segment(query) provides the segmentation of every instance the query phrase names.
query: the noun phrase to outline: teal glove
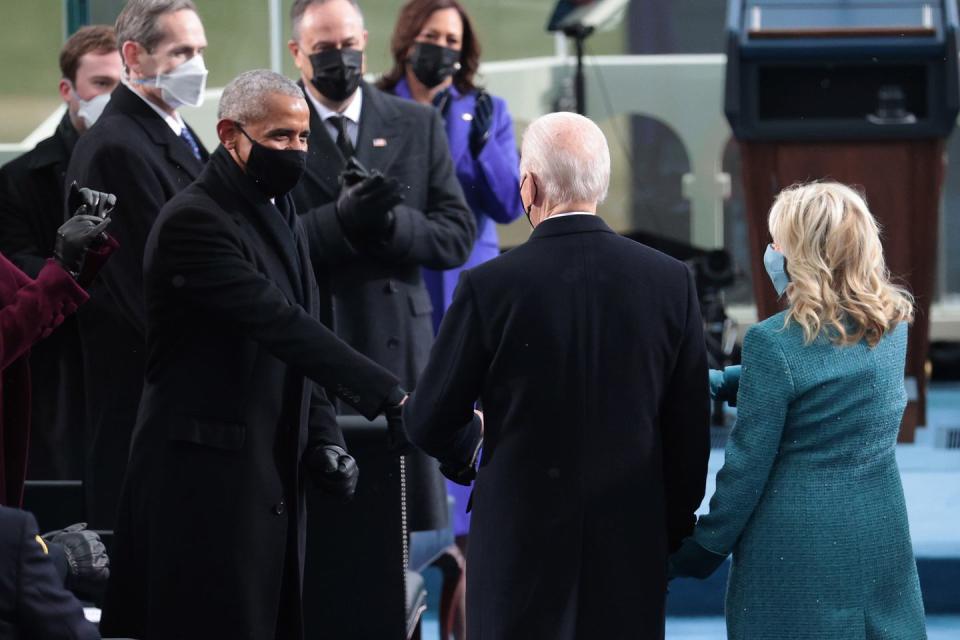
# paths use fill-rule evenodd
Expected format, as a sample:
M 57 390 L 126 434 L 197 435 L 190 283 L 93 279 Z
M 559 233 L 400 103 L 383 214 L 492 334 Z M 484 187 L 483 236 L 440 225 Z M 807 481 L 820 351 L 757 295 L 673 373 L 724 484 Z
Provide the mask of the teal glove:
M 732 407 L 736 407 L 741 369 L 740 365 L 726 367 L 724 370 L 709 369 L 709 376 L 710 394 L 712 399 L 726 402 Z

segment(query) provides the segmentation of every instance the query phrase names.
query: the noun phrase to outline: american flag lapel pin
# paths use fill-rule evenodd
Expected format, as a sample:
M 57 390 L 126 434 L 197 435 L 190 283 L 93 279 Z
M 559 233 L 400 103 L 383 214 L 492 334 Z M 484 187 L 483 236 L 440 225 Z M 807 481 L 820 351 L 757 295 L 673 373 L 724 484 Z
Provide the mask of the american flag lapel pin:
M 378 148 L 387 147 L 387 138 L 374 138 L 372 142 L 373 147 Z

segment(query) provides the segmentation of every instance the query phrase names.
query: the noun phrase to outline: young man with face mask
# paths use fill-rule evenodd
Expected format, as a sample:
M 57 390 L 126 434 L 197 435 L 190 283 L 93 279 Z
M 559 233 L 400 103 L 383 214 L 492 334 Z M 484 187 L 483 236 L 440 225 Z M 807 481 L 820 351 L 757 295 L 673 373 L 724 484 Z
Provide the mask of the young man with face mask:
M 64 223 L 64 176 L 78 138 L 91 126 L 120 79 L 121 63 L 113 28 L 104 24 L 82 27 L 67 40 L 60 52 L 60 95 L 66 105 L 66 112 L 52 136 L 38 143 L 35 148 L 0 168 L 0 252 L 31 278 L 36 278 L 48 259 L 53 255 L 57 229 Z M 77 322 L 71 317 L 47 339 L 36 346 L 31 353 L 31 387 L 32 435 L 29 475 L 33 479 L 60 480 L 80 478 L 82 471 L 83 406 L 82 368 Z
M 442 121 L 435 109 L 385 94 L 362 80 L 367 34 L 356 0 L 296 0 L 291 11 L 292 38 L 288 46 L 301 75 L 301 83 L 311 111 L 311 135 L 305 176 L 293 193 L 306 232 L 321 294 L 321 318 L 345 341 L 398 376 L 405 387 L 412 388 L 427 359 L 433 341 L 432 306 L 420 268 L 450 269 L 466 262 L 476 237 L 476 225 L 454 171 Z M 407 457 L 407 491 L 411 530 L 441 529 L 447 522 L 446 492 L 436 466 L 419 453 Z M 337 179 L 351 157 L 361 163 L 371 174 L 354 183 Z
M 201 104 L 207 75 L 202 56 L 207 44 L 204 29 L 192 0 L 130 0 L 117 18 L 116 31 L 124 68 L 122 83 L 115 90 L 97 125 L 77 144 L 66 177 L 88 187 L 116 194 L 119 202 L 112 230 L 121 246 L 91 293 L 91 304 L 79 318 L 83 345 L 88 423 L 85 482 L 87 519 L 93 528 L 112 529 L 144 376 L 145 313 L 142 289 L 143 247 L 160 207 L 199 176 L 208 155 L 198 138 L 176 111 L 180 106 Z
M 311 480 L 335 500 L 350 500 L 357 484 L 357 465 L 349 455 L 323 387 L 336 388 L 357 412 L 369 418 L 398 407 L 404 396 L 396 377 L 337 338 L 317 317 L 319 300 L 304 233 L 289 193 L 304 172 L 310 113 L 298 85 L 269 70 L 243 72 L 224 89 L 219 105 L 217 132 L 221 143 L 198 180 L 163 207 L 146 243 L 145 272 L 148 370 L 123 498 L 109 588 L 101 629 L 105 634 L 149 639 L 266 638 L 297 640 L 302 637 L 300 589 L 306 528 L 304 482 Z M 337 527 L 338 521 L 320 513 L 315 526 Z

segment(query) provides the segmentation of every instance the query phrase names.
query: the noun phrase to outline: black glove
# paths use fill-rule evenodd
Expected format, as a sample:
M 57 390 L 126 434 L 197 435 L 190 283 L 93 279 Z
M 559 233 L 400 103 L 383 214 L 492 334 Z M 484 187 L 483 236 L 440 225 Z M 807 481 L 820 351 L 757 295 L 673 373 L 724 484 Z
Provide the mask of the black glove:
M 398 386 L 390 395 L 384 404 L 383 413 L 387 421 L 387 451 L 402 455 L 413 448 L 405 430 L 402 416 L 403 410 L 403 403 L 408 393 Z
M 396 178 L 386 177 L 376 171 L 355 185 L 342 187 L 335 206 L 338 219 L 346 234 L 353 239 L 368 237 L 382 237 L 392 228 L 394 220 L 392 209 L 403 201 L 402 186 Z
M 110 218 L 102 218 L 91 215 L 81 214 L 74 216 L 61 225 L 57 232 L 54 249 L 54 258 L 64 269 L 77 279 L 83 269 L 88 250 L 105 242 L 107 238 L 104 230 L 110 222 Z
M 357 486 L 359 470 L 354 458 L 347 453 L 341 446 L 325 444 L 312 446 L 306 453 L 306 466 L 310 470 L 317 485 L 326 493 L 340 499 L 344 502 L 349 502 L 353 497 Z
M 355 156 L 351 156 L 347 162 L 346 166 L 341 172 L 339 176 L 339 182 L 341 189 L 358 184 L 371 175 L 367 169 Z
M 491 96 L 484 91 L 478 91 L 476 99 L 476 103 L 469 136 L 469 144 L 472 155 L 476 157 L 480 154 L 490 136 L 493 119 L 494 106 Z
M 117 199 L 115 195 L 86 188 L 80 188 L 75 181 L 71 184 L 68 196 L 68 210 L 72 212 L 72 216 L 81 215 L 91 215 L 100 218 L 108 218 L 116 205 Z
M 442 475 L 451 481 L 462 486 L 470 486 L 477 476 L 476 468 L 472 465 L 467 466 L 446 462 L 441 462 L 439 468 Z
M 43 539 L 52 545 L 62 546 L 67 566 L 65 587 L 82 598 L 93 600 L 100 600 L 110 575 L 109 566 L 109 559 L 102 541 L 97 533 L 86 529 L 86 523 L 77 523 L 66 528 L 44 534 Z

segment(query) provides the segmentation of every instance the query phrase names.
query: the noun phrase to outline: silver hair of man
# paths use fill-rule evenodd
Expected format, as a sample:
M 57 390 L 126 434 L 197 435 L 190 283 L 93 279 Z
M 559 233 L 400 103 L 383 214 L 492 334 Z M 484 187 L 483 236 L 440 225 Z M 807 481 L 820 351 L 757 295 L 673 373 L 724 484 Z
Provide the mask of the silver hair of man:
M 542 116 L 530 124 L 523 135 L 520 172 L 535 174 L 538 178 L 538 186 L 546 203 L 552 206 L 578 202 L 602 202 L 606 197 L 610 183 L 611 161 L 607 140 L 598 126 L 587 117 L 567 112 L 558 112 Z
M 314 5 L 320 5 L 334 0 L 295 0 L 292 6 L 290 14 L 291 31 L 293 40 L 299 43 L 300 35 L 300 24 L 304 14 L 308 8 Z M 356 10 L 360 17 L 361 27 L 364 23 L 363 13 L 357 0 L 346 0 Z
M 260 121 L 268 115 L 267 100 L 269 96 L 277 94 L 290 97 L 304 99 L 303 90 L 295 83 L 282 75 L 266 69 L 245 71 L 229 83 L 222 92 L 218 108 L 218 120 L 228 119 L 243 124 Z
M 183 10 L 189 10 L 197 12 L 197 8 L 193 0 L 129 0 L 119 15 L 116 22 L 115 27 L 118 43 L 118 48 L 122 49 L 124 43 L 128 41 L 136 42 L 143 46 L 148 52 L 152 52 L 163 40 L 166 35 L 159 18 L 163 15 Z

